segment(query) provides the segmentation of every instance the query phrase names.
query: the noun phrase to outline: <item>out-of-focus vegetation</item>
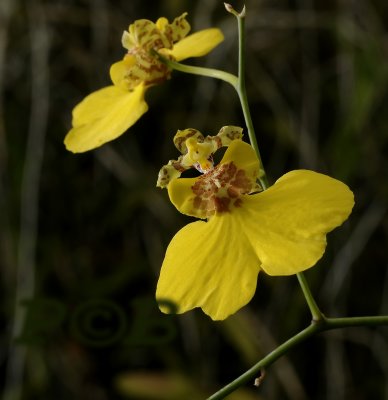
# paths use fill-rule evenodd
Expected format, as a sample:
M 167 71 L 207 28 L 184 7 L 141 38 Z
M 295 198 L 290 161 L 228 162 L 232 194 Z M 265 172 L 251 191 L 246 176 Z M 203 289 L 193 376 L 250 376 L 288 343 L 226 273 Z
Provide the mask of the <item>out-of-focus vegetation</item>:
M 122 32 L 135 19 L 173 18 L 187 10 L 193 31 L 215 25 L 224 30 L 225 42 L 204 59 L 191 62 L 236 72 L 236 20 L 224 11 L 223 2 L 214 0 L 183 1 L 33 0 L 0 0 L 0 177 L 1 353 L 3 399 L 78 399 L 82 400 L 131 399 L 202 399 L 241 373 L 283 341 L 309 323 L 309 313 L 295 277 L 270 278 L 261 273 L 254 301 L 230 319 L 215 323 L 197 310 L 182 316 L 162 316 L 152 298 L 164 252 L 173 234 L 191 219 L 178 214 L 168 200 L 166 192 L 154 187 L 159 167 L 178 155 L 171 140 L 176 130 L 193 126 L 206 134 L 216 134 L 222 125 L 244 125 L 236 94 L 224 83 L 174 72 L 172 80 L 147 92 L 150 111 L 121 138 L 95 151 L 76 156 L 65 151 L 62 141 L 71 124 L 71 108 L 89 92 L 109 84 L 108 67 L 124 55 L 120 41 Z M 251 108 L 263 159 L 272 182 L 290 169 L 307 168 L 323 172 L 346 182 L 355 193 L 356 205 L 350 221 L 329 236 L 329 246 L 323 259 L 306 276 L 326 316 L 350 316 L 388 313 L 387 205 L 388 135 L 388 7 L 386 1 L 318 0 L 247 0 L 247 79 Z M 388 399 L 388 329 L 353 328 L 323 334 L 301 345 L 271 367 L 260 388 L 245 387 L 229 397 L 236 400 L 265 399 Z M 235 1 L 234 7 L 241 10 L 243 2 Z

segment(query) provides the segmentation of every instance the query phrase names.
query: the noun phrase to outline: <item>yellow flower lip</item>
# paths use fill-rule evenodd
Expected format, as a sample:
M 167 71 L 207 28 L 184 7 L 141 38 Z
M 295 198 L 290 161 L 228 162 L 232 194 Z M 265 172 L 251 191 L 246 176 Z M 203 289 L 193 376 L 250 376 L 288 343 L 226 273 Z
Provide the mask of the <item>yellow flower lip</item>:
M 197 178 L 173 178 L 167 185 L 170 200 L 180 212 L 208 220 L 190 223 L 181 229 L 173 238 L 168 246 L 161 270 L 155 298 L 169 301 L 177 306 L 177 314 L 199 307 L 214 320 L 223 320 L 247 304 L 255 293 L 258 275 L 261 270 L 272 276 L 292 275 L 313 267 L 324 254 L 327 234 L 346 220 L 351 212 L 354 202 L 353 194 L 344 183 L 322 174 L 306 170 L 296 170 L 285 174 L 266 190 L 258 193 L 250 193 L 250 186 L 259 170 L 259 163 L 253 148 L 238 138 L 230 143 L 220 163 L 207 173 Z M 171 312 L 161 304 L 160 309 L 164 312 Z
M 110 69 L 110 75 L 113 85 L 103 88 L 92 93 L 80 102 L 73 110 L 72 128 L 65 137 L 65 143 L 67 150 L 77 153 L 88 151 L 98 147 L 120 136 L 138 120 L 149 109 L 144 97 L 146 90 L 155 85 L 160 84 L 170 78 L 171 70 L 159 60 L 157 55 L 152 54 L 151 50 L 158 51 L 166 58 L 180 61 L 190 57 L 198 57 L 206 55 L 224 39 L 222 32 L 216 28 L 209 28 L 187 36 L 190 26 L 186 19 L 187 13 L 183 13 L 170 24 L 166 18 L 160 18 L 154 23 L 148 20 L 138 20 L 129 26 L 128 31 L 124 32 L 122 39 L 122 44 L 127 51 L 122 60 L 113 64 Z

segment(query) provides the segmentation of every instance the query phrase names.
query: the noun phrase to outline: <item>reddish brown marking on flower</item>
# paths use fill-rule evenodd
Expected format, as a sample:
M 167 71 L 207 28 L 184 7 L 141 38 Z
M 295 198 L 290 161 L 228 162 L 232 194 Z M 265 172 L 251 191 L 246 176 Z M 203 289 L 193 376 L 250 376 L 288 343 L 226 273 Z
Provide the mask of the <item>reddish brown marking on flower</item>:
M 219 213 L 225 212 L 229 212 L 230 210 L 229 211 L 230 198 L 226 197 L 215 197 L 214 200 L 216 211 Z
M 144 37 L 150 33 L 146 31 L 141 31 L 143 32 L 138 33 L 138 40 L 140 43 L 143 38 Z M 142 29 L 147 25 L 145 24 L 143 24 L 138 28 Z M 145 44 L 148 43 L 149 41 L 148 39 L 148 42 L 145 42 Z
M 226 135 L 230 140 L 232 140 L 236 139 L 240 137 L 240 132 L 237 130 L 233 130 L 229 131 Z
M 229 196 L 229 197 L 234 198 L 238 198 L 239 196 L 239 190 L 238 190 L 234 187 L 232 186 L 227 188 L 227 192 Z
M 129 68 L 126 77 L 130 83 L 130 87 L 136 87 L 140 82 L 144 82 L 145 86 L 151 86 L 162 83 L 166 80 L 170 78 L 171 70 L 164 64 L 154 57 L 149 53 L 139 48 L 131 50 L 131 54 L 134 56 L 136 61 L 134 65 Z
M 212 138 L 216 143 L 216 145 L 218 149 L 222 147 L 222 139 L 218 136 L 213 136 Z
M 177 149 L 182 153 L 186 152 L 187 150 L 185 145 L 184 145 L 187 139 L 194 136 L 197 136 L 198 140 L 198 142 L 203 142 L 204 139 L 202 134 L 198 131 L 195 129 L 189 128 L 185 130 L 186 134 L 181 136 L 180 136 L 174 138 L 174 143 Z
M 250 181 L 243 170 L 238 170 L 235 176 L 235 178 L 231 183 L 232 187 L 246 187 L 252 183 Z
M 217 213 L 231 212 L 231 206 L 240 207 L 242 203 L 241 196 L 250 192 L 254 184 L 254 180 L 247 177 L 245 171 L 240 169 L 232 162 L 228 163 L 220 164 L 213 169 L 198 178 L 192 188 L 192 190 L 195 196 L 193 200 L 193 206 L 199 213 L 203 217 L 209 217 Z
M 241 198 L 237 198 L 239 199 L 236 199 L 233 205 L 238 208 L 241 207 L 242 203 L 243 203 Z

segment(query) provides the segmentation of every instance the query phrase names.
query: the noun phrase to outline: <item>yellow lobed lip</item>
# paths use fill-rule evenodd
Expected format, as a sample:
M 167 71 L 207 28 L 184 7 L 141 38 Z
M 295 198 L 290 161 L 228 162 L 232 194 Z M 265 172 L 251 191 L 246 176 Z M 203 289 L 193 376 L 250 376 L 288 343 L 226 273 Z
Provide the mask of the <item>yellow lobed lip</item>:
M 176 305 L 178 314 L 199 307 L 214 320 L 222 320 L 234 313 L 249 302 L 255 293 L 259 271 L 275 276 L 296 274 L 314 266 L 323 255 L 326 247 L 326 234 L 342 224 L 348 217 L 354 204 L 353 194 L 345 184 L 328 176 L 307 170 L 292 171 L 284 175 L 265 191 L 250 194 L 245 184 L 226 186 L 234 181 L 238 170 L 243 171 L 242 181 L 254 182 L 259 169 L 259 162 L 253 148 L 240 140 L 233 140 L 219 165 L 223 168 L 234 164 L 236 168 L 230 179 L 219 182 L 222 190 L 217 192 L 216 177 L 209 174 L 208 186 L 215 191 L 197 201 L 196 186 L 204 176 L 195 178 L 180 178 L 172 180 L 168 186 L 169 199 L 180 212 L 208 220 L 194 222 L 187 225 L 176 234 L 168 246 L 161 270 L 156 293 L 157 299 L 168 300 Z M 201 203 L 219 192 L 219 204 Z M 238 191 L 228 193 L 228 187 Z M 209 188 L 202 188 L 201 196 Z M 170 312 L 161 305 L 162 312 Z M 238 200 L 238 204 L 231 203 Z
M 219 29 L 211 28 L 186 36 L 191 28 L 185 18 L 186 12 L 169 24 L 167 19 L 161 17 L 155 24 L 147 20 L 139 20 L 130 25 L 128 32 L 124 33 L 122 41 L 124 46 L 129 52 L 122 60 L 115 63 L 111 66 L 110 73 L 113 86 L 109 86 L 94 92 L 81 101 L 73 110 L 73 119 L 72 128 L 65 137 L 65 145 L 68 150 L 77 153 L 88 151 L 98 147 L 120 136 L 138 120 L 148 109 L 144 96 L 147 89 L 154 85 L 159 84 L 170 78 L 171 70 L 159 60 L 158 56 L 150 54 L 151 49 L 158 49 L 165 57 L 179 61 L 191 57 L 199 57 L 208 53 L 223 40 L 223 34 Z

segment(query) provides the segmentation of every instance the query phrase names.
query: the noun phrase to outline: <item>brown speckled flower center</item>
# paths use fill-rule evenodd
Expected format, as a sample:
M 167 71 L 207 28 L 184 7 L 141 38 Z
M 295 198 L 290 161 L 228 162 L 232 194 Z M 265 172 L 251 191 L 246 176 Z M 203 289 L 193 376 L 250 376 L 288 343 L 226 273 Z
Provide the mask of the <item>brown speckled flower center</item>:
M 192 186 L 192 190 L 195 195 L 193 206 L 206 218 L 218 213 L 230 212 L 232 207 L 240 207 L 242 203 L 241 195 L 249 193 L 252 190 L 254 182 L 248 178 L 244 170 L 238 169 L 234 163 L 230 163 L 220 164 L 212 170 L 201 176 L 197 179 L 196 183 Z
M 130 89 L 133 89 L 142 82 L 148 87 L 160 84 L 169 79 L 171 75 L 171 69 L 165 64 L 159 61 L 157 57 L 147 52 L 140 48 L 132 51 L 132 54 L 135 58 L 135 63 L 127 71 L 125 78 L 127 81 Z M 165 56 L 165 58 L 173 59 L 173 56 Z

